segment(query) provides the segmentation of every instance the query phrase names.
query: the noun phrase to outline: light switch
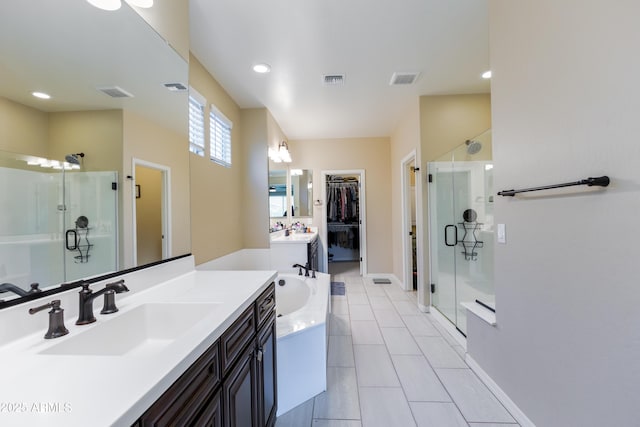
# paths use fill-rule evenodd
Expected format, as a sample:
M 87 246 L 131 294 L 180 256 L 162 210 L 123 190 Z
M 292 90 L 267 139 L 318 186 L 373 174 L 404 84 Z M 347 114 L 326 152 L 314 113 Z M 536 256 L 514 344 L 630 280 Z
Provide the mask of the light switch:
M 506 244 L 506 228 L 505 224 L 497 224 L 497 239 L 498 243 L 505 244 Z

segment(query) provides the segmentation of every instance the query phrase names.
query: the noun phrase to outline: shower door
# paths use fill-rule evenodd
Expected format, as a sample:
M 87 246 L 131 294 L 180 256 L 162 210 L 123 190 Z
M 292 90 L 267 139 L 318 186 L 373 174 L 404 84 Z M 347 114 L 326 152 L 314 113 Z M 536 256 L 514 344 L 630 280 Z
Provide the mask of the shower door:
M 63 199 L 62 209 L 63 213 L 62 238 L 64 245 L 64 275 L 67 282 L 95 275 L 117 270 L 117 193 L 113 184 L 117 182 L 117 173 L 112 171 L 100 172 L 73 172 L 64 172 Z
M 452 322 L 458 330 L 466 334 L 466 310 L 460 304 L 464 302 L 474 303 L 478 300 L 490 306 L 494 307 L 493 276 L 493 224 L 492 163 L 488 161 L 461 161 L 456 159 L 465 158 L 454 151 L 438 161 L 429 163 L 429 172 L 431 179 L 429 186 L 430 245 L 432 296 L 432 305 Z

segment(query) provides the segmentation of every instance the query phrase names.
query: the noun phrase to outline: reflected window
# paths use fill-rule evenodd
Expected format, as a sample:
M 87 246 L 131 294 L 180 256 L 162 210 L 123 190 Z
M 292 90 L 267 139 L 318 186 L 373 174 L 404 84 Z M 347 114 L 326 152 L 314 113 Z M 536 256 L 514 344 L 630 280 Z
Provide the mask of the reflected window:
M 287 204 L 286 191 L 286 184 L 275 184 L 269 186 L 269 203 L 270 217 L 281 217 L 286 216 L 286 208 Z
M 205 118 L 204 107 L 206 103 L 205 98 L 192 88 L 190 88 L 189 93 L 189 142 L 190 140 L 189 150 L 193 153 L 203 157 L 205 152 L 205 144 L 204 125 Z
M 226 167 L 231 167 L 231 136 L 232 122 L 225 116 L 213 105 L 211 105 L 210 114 L 210 156 L 211 160 Z

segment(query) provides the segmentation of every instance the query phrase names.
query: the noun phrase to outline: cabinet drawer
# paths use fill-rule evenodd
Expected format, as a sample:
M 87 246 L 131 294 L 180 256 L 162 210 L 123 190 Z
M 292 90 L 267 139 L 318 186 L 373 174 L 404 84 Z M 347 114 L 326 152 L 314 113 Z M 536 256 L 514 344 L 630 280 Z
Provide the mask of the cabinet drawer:
M 276 303 L 275 296 L 275 282 L 272 282 L 262 294 L 257 298 L 256 303 L 256 308 L 257 324 L 259 329 L 262 324 L 271 314 L 274 311 Z
M 180 425 L 182 421 L 197 417 L 202 410 L 202 403 L 221 382 L 219 348 L 220 343 L 216 342 L 145 412 L 136 425 L 145 426 L 157 426 Z
M 255 335 L 256 328 L 255 313 L 255 305 L 251 304 L 231 326 L 225 331 L 220 340 L 221 362 L 223 376 L 226 376 L 229 370 L 242 352 L 245 347 L 250 343 Z

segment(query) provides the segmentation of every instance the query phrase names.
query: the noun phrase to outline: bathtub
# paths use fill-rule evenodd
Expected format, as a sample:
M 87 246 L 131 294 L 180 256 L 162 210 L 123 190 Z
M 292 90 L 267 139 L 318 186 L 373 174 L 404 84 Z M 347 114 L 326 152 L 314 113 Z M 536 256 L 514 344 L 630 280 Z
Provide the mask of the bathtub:
M 279 273 L 275 281 L 276 297 L 277 369 L 278 415 L 283 414 L 314 396 L 326 390 L 327 347 L 328 341 L 328 316 L 330 309 L 330 274 L 316 273 L 317 279 L 309 278 L 292 273 Z

